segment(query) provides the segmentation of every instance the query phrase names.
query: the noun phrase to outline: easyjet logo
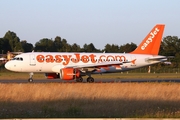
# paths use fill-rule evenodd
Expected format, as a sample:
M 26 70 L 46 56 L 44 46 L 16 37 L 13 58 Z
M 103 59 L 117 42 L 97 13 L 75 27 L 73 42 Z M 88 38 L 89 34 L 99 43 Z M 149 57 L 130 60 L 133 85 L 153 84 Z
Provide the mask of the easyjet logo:
M 83 63 L 89 63 L 87 62 L 96 63 L 106 61 L 118 61 L 123 62 L 121 61 L 126 61 L 126 57 L 124 56 L 114 55 L 116 56 L 109 55 L 105 56 L 107 55 L 100 55 L 98 58 L 95 54 L 85 55 L 81 55 L 80 53 L 76 53 L 73 55 L 62 55 L 58 54 L 53 56 L 54 55 L 48 54 L 50 55 L 44 55 L 40 54 L 36 56 L 36 60 L 40 63 L 46 62 L 47 63 L 62 63 L 63 65 L 67 65 L 71 62 L 76 63 L 82 62 Z
M 155 30 L 151 32 L 148 38 L 143 44 L 141 47 L 141 50 L 145 50 L 148 45 L 153 42 L 153 40 L 157 34 L 160 30 L 157 28 L 155 28 Z

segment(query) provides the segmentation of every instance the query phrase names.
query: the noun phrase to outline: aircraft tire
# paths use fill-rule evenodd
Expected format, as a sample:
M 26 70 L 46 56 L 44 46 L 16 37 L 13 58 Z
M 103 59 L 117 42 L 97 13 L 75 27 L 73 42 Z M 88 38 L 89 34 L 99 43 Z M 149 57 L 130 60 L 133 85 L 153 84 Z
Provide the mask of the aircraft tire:
M 83 78 L 81 77 L 80 77 L 76 79 L 76 82 L 83 82 Z
M 87 82 L 92 83 L 94 82 L 94 78 L 92 77 L 88 77 L 87 80 Z
M 34 79 L 30 78 L 29 77 L 28 82 L 33 82 L 33 80 Z

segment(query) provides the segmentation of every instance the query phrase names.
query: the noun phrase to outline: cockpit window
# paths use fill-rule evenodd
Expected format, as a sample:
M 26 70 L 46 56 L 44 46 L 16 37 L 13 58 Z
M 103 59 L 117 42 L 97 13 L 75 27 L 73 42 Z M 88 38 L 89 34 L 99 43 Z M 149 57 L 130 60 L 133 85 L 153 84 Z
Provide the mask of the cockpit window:
M 14 60 L 23 61 L 23 58 L 21 57 L 15 57 L 11 60 Z

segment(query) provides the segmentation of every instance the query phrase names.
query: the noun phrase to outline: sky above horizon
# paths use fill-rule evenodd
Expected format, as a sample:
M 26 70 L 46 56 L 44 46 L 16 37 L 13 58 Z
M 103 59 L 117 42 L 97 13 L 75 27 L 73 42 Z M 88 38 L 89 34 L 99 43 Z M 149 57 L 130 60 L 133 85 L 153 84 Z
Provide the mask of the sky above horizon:
M 180 2 L 179 0 L 136 0 L 1 0 L 0 9 L 0 38 L 4 37 L 5 33 L 10 30 L 16 33 L 20 40 L 25 40 L 29 43 L 32 43 L 33 45 L 41 39 L 46 38 L 53 39 L 57 36 L 66 39 L 68 43 L 72 45 L 74 43 L 78 44 L 82 48 L 85 43 L 88 44 L 93 43 L 97 49 L 104 49 L 106 44 L 111 44 L 122 45 L 133 42 L 138 45 L 156 24 L 165 24 L 165 29 L 163 37 L 169 36 L 168 35 L 180 37 L 180 31 L 179 33 L 180 23 L 180 6 L 179 8 Z

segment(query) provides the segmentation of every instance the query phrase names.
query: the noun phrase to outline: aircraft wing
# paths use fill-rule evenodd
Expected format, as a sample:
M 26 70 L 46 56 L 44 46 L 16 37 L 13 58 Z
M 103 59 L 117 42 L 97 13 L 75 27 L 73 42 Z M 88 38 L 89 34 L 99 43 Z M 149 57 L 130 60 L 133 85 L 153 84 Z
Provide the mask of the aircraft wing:
M 126 63 L 130 63 L 133 61 L 126 61 L 122 62 L 118 61 L 107 61 L 99 63 L 94 63 L 82 65 L 69 65 L 62 68 L 79 68 L 77 69 L 86 68 L 94 68 L 107 67 L 113 65 L 122 65 Z M 63 67 L 60 65 L 55 65 L 52 69 L 53 72 L 59 72 L 59 68 L 60 69 Z
M 93 67 L 94 68 L 104 66 L 117 65 L 121 65 L 125 63 L 129 63 L 129 61 L 124 62 L 116 61 L 107 62 L 109 61 L 105 62 L 97 63 L 82 65 L 75 65 L 71 66 L 71 65 L 64 67 L 67 68 L 72 68 L 70 67 L 77 68 L 92 68 Z

